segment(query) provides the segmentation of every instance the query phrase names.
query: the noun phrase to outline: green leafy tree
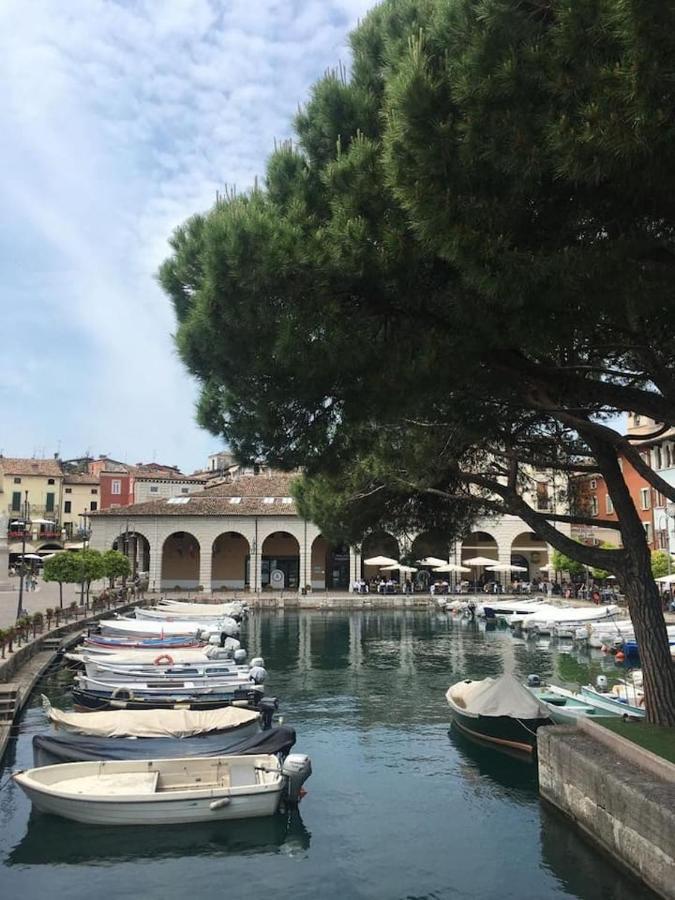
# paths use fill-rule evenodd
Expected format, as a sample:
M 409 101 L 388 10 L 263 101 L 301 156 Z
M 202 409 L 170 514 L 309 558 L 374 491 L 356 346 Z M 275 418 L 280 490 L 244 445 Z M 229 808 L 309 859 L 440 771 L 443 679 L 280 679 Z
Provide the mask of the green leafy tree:
M 569 557 L 555 549 L 552 554 L 552 564 L 556 572 L 566 572 L 569 576 L 576 575 L 584 575 L 586 570 L 583 565 L 576 560 Z
M 46 560 L 44 564 L 43 577 L 46 582 L 58 582 L 59 586 L 59 607 L 63 610 L 63 584 L 74 583 L 78 582 L 78 570 L 75 559 L 75 553 L 65 552 L 54 555 Z
M 606 570 L 595 567 L 592 570 L 593 578 L 601 581 L 607 579 L 611 573 Z M 604 549 L 611 550 L 616 549 L 616 545 L 612 544 L 608 542 L 603 542 L 600 546 Z
M 389 0 L 372 10 L 351 37 L 352 73 L 331 72 L 318 82 L 296 120 L 297 143 L 281 145 L 269 159 L 265 182 L 246 195 L 230 194 L 177 230 L 159 277 L 178 315 L 177 345 L 182 358 L 202 385 L 197 417 L 202 424 L 226 438 L 239 458 L 305 469 L 302 509 L 321 525 L 351 534 L 379 526 L 377 514 L 397 523 L 441 509 L 448 537 L 461 536 L 470 521 L 486 513 L 517 515 L 561 553 L 585 565 L 615 573 L 626 595 L 641 649 L 648 716 L 655 723 L 675 725 L 675 681 L 661 604 L 643 528 L 619 463 L 625 459 L 661 494 L 675 501 L 675 489 L 649 468 L 635 440 L 612 427 L 619 412 L 634 411 L 661 423 L 648 438 L 675 424 L 673 269 L 675 265 L 675 169 L 672 165 L 675 19 L 674 5 L 483 0 Z M 619 522 L 561 510 L 566 476 L 601 472 Z M 578 544 L 555 525 L 562 522 L 617 530 L 622 547 L 609 549 Z M 532 469 L 551 472 L 560 501 L 543 510 L 533 503 Z
M 656 550 L 651 553 L 651 567 L 654 578 L 657 578 L 665 576 L 671 573 L 672 567 L 669 553 L 664 550 Z
M 83 600 L 86 590 L 86 598 L 88 603 L 89 594 L 91 583 L 104 577 L 106 573 L 103 555 L 99 551 L 91 549 L 85 549 L 72 554 L 75 562 L 76 582 L 81 585 Z
M 103 572 L 104 576 L 108 578 L 111 589 L 117 577 L 127 578 L 131 573 L 131 567 L 129 558 L 124 553 L 114 550 L 108 550 L 102 554 Z

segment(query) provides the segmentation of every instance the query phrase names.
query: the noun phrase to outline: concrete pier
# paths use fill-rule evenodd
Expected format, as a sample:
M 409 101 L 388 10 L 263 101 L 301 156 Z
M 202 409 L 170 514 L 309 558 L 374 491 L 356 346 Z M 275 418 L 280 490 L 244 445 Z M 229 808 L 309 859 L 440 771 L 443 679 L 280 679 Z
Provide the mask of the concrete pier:
M 540 793 L 542 797 L 570 817 L 586 835 L 653 890 L 658 895 L 669 900 L 675 899 L 675 766 L 653 754 L 591 722 L 581 721 L 578 726 L 556 726 L 539 729 L 537 737 Z

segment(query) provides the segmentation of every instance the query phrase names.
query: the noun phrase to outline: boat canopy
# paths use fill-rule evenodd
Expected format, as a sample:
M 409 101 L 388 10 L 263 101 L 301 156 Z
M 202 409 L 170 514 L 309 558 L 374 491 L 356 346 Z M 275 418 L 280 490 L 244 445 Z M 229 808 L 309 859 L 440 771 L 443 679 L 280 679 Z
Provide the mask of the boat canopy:
M 144 738 L 170 737 L 181 738 L 238 728 L 259 718 L 259 712 L 229 706 L 210 710 L 162 709 L 100 711 L 81 713 L 63 711 L 49 706 L 47 711 L 50 719 L 56 729 L 72 733 L 111 738 L 127 737 Z
M 451 704 L 470 714 L 493 717 L 506 716 L 523 719 L 533 719 L 550 716 L 549 710 L 526 688 L 513 676 L 507 674 L 494 679 L 489 677 L 479 681 L 469 681 L 459 682 L 451 686 L 445 696 Z

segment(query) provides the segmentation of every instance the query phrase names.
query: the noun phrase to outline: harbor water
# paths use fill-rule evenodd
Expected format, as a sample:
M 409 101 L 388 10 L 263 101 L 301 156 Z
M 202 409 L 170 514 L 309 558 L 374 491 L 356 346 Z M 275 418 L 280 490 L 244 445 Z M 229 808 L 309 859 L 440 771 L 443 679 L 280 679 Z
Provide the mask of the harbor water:
M 565 819 L 539 801 L 534 766 L 470 743 L 451 729 L 444 693 L 452 682 L 512 671 L 524 680 L 529 673 L 571 684 L 589 681 L 613 663 L 599 655 L 514 639 L 508 631 L 486 631 L 482 625 L 432 611 L 261 613 L 248 620 L 241 639 L 252 655 L 263 655 L 268 673 L 267 694 L 280 697 L 284 721 L 298 729 L 297 751 L 311 755 L 314 771 L 299 811 L 265 820 L 154 828 L 109 828 L 86 826 L 32 812 L 28 800 L 12 782 L 0 791 L 0 880 L 2 897 L 134 898 L 151 896 L 179 900 L 213 897 L 254 898 L 382 898 L 399 900 L 587 898 L 591 900 L 635 900 L 654 896 L 625 875 L 583 839 Z M 8 771 L 32 766 L 31 736 L 48 728 L 37 691 L 26 709 L 0 778 L 5 782 Z M 63 670 L 51 673 L 40 686 L 55 705 L 67 705 L 71 674 Z

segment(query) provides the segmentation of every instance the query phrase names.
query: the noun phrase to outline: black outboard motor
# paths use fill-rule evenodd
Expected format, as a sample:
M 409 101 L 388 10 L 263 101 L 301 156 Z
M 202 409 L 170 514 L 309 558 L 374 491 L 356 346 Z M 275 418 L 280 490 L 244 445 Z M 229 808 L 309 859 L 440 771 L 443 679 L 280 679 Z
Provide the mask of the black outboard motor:
M 541 683 L 540 677 L 536 674 L 529 674 L 527 678 L 527 687 L 540 687 Z
M 278 711 L 279 706 L 278 699 L 273 697 L 263 697 L 259 700 L 258 709 L 261 715 L 262 730 L 269 730 L 272 726 L 274 713 Z

